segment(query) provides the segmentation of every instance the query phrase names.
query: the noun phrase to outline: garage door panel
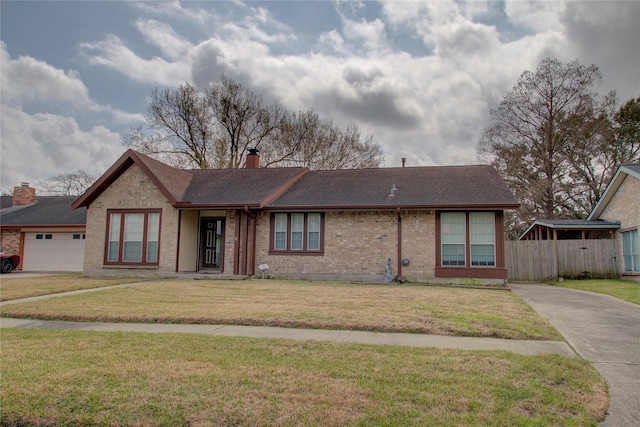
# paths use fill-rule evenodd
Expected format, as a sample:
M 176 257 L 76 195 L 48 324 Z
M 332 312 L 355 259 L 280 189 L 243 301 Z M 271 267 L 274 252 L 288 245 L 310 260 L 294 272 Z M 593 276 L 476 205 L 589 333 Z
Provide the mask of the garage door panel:
M 82 271 L 83 267 L 84 250 L 85 242 L 83 233 L 26 233 L 25 237 L 22 267 L 23 271 Z

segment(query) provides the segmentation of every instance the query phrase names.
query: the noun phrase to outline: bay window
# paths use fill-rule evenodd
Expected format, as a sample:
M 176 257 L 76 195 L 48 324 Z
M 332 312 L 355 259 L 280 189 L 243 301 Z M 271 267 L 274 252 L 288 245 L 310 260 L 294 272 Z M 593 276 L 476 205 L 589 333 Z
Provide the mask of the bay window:
M 143 265 L 157 265 L 159 253 L 160 215 L 160 210 L 109 210 L 108 215 L 106 259 L 106 264 Z

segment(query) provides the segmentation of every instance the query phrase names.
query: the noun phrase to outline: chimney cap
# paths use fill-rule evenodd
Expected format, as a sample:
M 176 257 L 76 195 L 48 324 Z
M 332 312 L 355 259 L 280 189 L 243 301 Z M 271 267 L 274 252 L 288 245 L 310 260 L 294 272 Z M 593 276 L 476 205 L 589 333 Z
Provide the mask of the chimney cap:
M 259 155 L 259 150 L 256 148 L 251 148 L 249 149 L 248 150 L 248 154 L 251 155 Z

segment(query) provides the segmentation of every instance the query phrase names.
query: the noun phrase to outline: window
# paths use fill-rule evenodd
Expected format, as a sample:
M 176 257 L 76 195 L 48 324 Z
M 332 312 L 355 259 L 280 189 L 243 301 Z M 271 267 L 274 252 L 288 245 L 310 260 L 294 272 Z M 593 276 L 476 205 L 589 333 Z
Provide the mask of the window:
M 440 216 L 441 262 L 441 266 L 450 266 L 495 267 L 496 263 L 495 244 L 495 212 L 443 212 Z
M 115 264 L 158 265 L 160 218 L 160 210 L 151 210 L 149 211 L 109 211 L 108 217 L 106 262 Z
M 73 234 L 73 240 L 81 240 L 79 239 L 85 240 L 86 236 L 85 234 Z
M 467 263 L 465 258 L 466 251 L 466 213 L 442 213 L 441 218 L 442 248 L 442 266 L 463 266 Z
M 322 235 L 323 229 L 324 215 L 320 213 L 274 213 L 271 218 L 272 239 L 271 248 L 271 252 L 279 253 L 298 254 L 322 254 L 323 248 L 323 242 Z
M 469 214 L 470 232 L 471 266 L 495 266 L 495 220 L 493 212 L 472 212 Z
M 638 229 L 622 232 L 623 260 L 624 272 L 640 272 L 640 257 L 638 239 L 638 230 Z

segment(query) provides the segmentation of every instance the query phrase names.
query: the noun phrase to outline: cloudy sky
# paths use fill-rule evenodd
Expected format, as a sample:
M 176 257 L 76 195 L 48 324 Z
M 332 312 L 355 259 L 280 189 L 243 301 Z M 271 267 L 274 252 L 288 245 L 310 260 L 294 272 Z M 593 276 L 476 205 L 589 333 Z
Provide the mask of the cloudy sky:
M 387 166 L 399 166 L 401 157 L 406 157 L 409 165 L 446 165 L 475 163 L 475 145 L 488 120 L 489 109 L 511 88 L 524 70 L 533 70 L 544 56 L 599 66 L 604 78 L 600 92 L 617 91 L 620 102 L 640 95 L 640 2 L 634 1 L 370 1 L 188 1 L 176 2 L 72 1 L 4 1 L 0 1 L 1 143 L 1 189 L 6 189 L 25 181 L 33 183 L 58 174 L 82 169 L 100 175 L 124 152 L 120 136 L 131 127 L 142 123 L 151 90 L 191 82 L 201 89 L 219 81 L 223 73 L 271 100 L 276 100 L 292 111 L 311 108 L 341 124 L 356 122 L 364 134 L 372 134 L 384 151 Z

